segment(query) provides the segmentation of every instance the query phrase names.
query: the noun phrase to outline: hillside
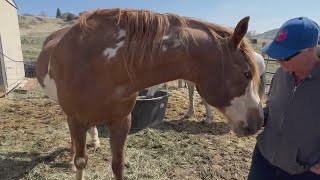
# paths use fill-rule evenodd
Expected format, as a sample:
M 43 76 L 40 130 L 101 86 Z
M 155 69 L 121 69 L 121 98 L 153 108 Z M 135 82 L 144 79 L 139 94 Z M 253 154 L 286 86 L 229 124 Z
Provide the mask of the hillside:
M 267 31 L 261 34 L 256 35 L 253 37 L 257 38 L 268 39 L 273 39 L 276 34 L 278 30 L 279 29 L 273 29 L 268 31 Z
M 64 27 L 69 26 L 75 24 L 76 20 L 70 21 L 63 21 L 65 20 L 55 18 L 47 17 L 32 16 L 21 15 L 19 18 L 20 33 L 21 39 L 22 48 L 23 56 L 25 60 L 35 60 L 40 52 L 42 47 L 43 42 L 48 35 L 54 31 Z

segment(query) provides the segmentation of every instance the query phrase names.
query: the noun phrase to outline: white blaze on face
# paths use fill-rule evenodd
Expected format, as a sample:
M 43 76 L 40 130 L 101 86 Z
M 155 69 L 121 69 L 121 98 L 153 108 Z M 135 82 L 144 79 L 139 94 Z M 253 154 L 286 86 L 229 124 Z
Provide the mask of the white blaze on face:
M 124 40 L 121 41 L 117 43 L 115 48 L 107 48 L 103 51 L 103 55 L 107 57 L 107 59 L 111 59 L 112 57 L 116 56 L 118 49 L 122 47 L 124 44 Z M 117 40 L 119 40 L 124 37 L 126 36 L 126 31 L 121 29 L 120 29 L 118 33 L 117 34 Z
M 246 94 L 239 97 L 235 97 L 231 102 L 231 106 L 227 107 L 225 112 L 226 114 L 231 120 L 236 121 L 243 121 L 244 125 L 244 126 L 248 126 L 247 119 L 246 114 L 247 116 L 248 109 L 253 108 L 255 108 L 259 106 L 260 99 L 257 93 L 255 93 L 253 89 L 252 83 L 253 82 L 249 83 L 247 88 L 246 89 Z M 263 114 L 261 110 L 260 113 L 260 117 L 263 117 Z
M 51 78 L 49 74 L 50 68 L 50 61 L 49 59 L 48 68 L 48 72 L 45 77 L 43 81 L 44 86 L 43 88 L 45 93 L 50 99 L 55 101 L 58 102 L 57 89 L 56 84 L 54 80 L 54 79 Z

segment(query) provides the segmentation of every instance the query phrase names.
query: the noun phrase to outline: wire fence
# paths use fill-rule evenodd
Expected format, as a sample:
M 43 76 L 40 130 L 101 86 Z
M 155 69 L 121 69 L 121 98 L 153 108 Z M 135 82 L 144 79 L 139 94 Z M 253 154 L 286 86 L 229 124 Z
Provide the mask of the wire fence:
M 265 89 L 266 94 L 268 94 L 272 78 L 276 70 L 277 69 L 279 68 L 279 64 L 273 59 L 267 58 L 269 59 L 265 59 L 266 65 L 266 81 L 267 79 L 266 87 L 266 91 Z
M 16 60 L 8 56 L 2 52 L 0 50 L 0 55 L 2 55 L 4 59 L 3 64 L 6 68 L 2 68 L 7 72 L 3 73 L 5 74 L 6 86 L 11 90 L 1 95 L 6 97 L 7 98 L 21 99 L 42 98 L 46 98 L 46 97 L 40 85 L 37 81 L 35 77 L 36 77 L 35 66 L 36 68 L 36 61 L 34 60 Z M 18 77 L 23 77 L 21 78 L 16 78 Z M 23 74 L 20 73 L 25 73 Z

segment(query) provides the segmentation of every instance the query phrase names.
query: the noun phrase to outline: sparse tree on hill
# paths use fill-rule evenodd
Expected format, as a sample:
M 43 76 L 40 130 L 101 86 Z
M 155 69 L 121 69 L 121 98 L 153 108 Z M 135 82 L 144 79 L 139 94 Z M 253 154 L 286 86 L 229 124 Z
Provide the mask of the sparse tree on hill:
M 46 17 L 48 16 L 46 12 L 45 11 L 41 11 L 39 14 L 39 16 Z
M 76 18 L 77 17 L 73 14 L 69 13 L 66 18 L 66 21 L 70 21 Z
M 56 18 L 61 18 L 61 12 L 59 8 L 57 8 L 56 14 Z

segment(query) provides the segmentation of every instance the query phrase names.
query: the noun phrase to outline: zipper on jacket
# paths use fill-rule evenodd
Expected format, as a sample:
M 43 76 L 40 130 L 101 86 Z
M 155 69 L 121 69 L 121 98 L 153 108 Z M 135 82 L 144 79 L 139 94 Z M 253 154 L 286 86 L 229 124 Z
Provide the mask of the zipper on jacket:
M 281 132 L 283 124 L 288 108 L 289 104 L 292 102 L 294 95 L 297 89 L 302 83 L 306 79 L 311 77 L 310 75 L 308 76 L 297 84 L 295 84 L 289 100 L 286 105 L 285 109 L 285 113 L 284 111 L 283 115 L 281 119 L 280 130 Z M 270 161 L 273 162 L 275 152 L 278 146 L 278 145 L 280 138 L 281 135 L 278 135 L 277 140 L 271 155 L 270 157 Z

